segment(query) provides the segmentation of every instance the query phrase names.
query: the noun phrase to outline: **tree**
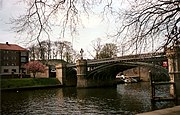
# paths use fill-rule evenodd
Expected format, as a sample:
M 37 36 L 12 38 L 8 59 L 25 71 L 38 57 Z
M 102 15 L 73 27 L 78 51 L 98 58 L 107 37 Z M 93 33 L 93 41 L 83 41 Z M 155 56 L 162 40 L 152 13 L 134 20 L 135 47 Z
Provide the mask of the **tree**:
M 78 0 L 49 0 L 51 1 L 43 0 L 22 0 L 23 4 L 24 2 L 26 7 L 26 12 L 18 17 L 11 20 L 11 24 L 12 23 L 16 25 L 13 29 L 18 33 L 21 34 L 27 34 L 29 39 L 30 37 L 33 41 L 35 39 L 39 42 L 40 42 L 40 38 L 43 34 L 44 37 L 46 35 L 49 39 L 50 35 L 49 32 L 52 32 L 52 27 L 56 27 L 56 29 L 58 28 L 62 34 L 63 36 L 66 29 L 68 26 L 72 36 L 77 30 L 77 25 L 78 25 L 82 24 L 79 18 L 80 13 L 84 12 L 86 14 L 90 9 L 89 5 L 91 4 L 91 5 L 95 4 L 94 0 L 91 1 L 87 0 L 80 1 Z
M 52 51 L 51 47 L 52 43 L 51 43 L 50 39 L 46 42 L 47 46 L 47 58 L 48 60 L 51 59 L 51 51 Z
M 37 40 L 40 44 L 40 37 L 47 35 L 48 39 L 54 27 L 57 27 L 63 37 L 67 27 L 73 36 L 77 31 L 77 26 L 82 25 L 80 17 L 81 14 L 89 16 L 89 14 L 93 12 L 93 8 L 96 9 L 95 7 L 100 5 L 105 7 L 98 7 L 98 9 L 103 8 L 102 9 L 102 13 L 105 17 L 109 14 L 114 15 L 114 19 L 116 23 L 118 22 L 121 24 L 117 24 L 117 28 L 118 28 L 116 36 L 119 38 L 126 38 L 126 40 L 122 39 L 131 47 L 135 46 L 135 50 L 136 49 L 141 46 L 145 46 L 151 43 L 153 48 L 154 40 L 158 40 L 162 42 L 161 46 L 170 46 L 174 45 L 179 42 L 180 34 L 180 29 L 179 25 L 180 19 L 179 15 L 180 9 L 180 5 L 179 7 L 180 1 L 178 0 L 134 0 L 120 1 L 123 2 L 129 2 L 131 7 L 124 12 L 123 12 L 120 4 L 118 0 L 105 0 L 107 1 L 101 0 L 49 0 L 51 1 L 43 0 L 22 0 L 27 4 L 27 9 L 26 13 L 20 16 L 16 19 L 12 20 L 12 23 L 16 25 L 13 29 L 18 33 L 26 34 L 30 37 Z M 118 3 L 114 6 L 113 3 Z M 123 21 L 122 24 L 119 22 Z
M 29 52 L 29 56 L 30 60 L 35 60 L 36 56 L 35 58 L 35 48 L 34 44 L 32 45 L 28 48 Z
M 103 47 L 101 51 L 100 50 L 99 59 L 107 58 L 111 58 L 115 56 L 117 56 L 118 49 L 117 48 L 116 44 L 110 43 L 106 43 Z
M 31 44 L 33 45 L 29 46 L 28 51 L 29 49 L 29 56 L 30 60 L 38 60 L 42 58 L 40 58 L 41 56 L 40 49 L 37 44 Z
M 66 43 L 65 42 L 57 41 L 55 42 L 54 43 L 57 49 L 57 53 L 61 54 L 60 55 L 60 59 L 62 60 L 63 58 L 63 54 L 66 47 Z
M 41 47 L 36 43 L 37 44 L 33 44 L 28 48 L 29 50 L 29 54 L 30 60 L 42 60 L 57 59 L 66 60 L 68 62 L 74 62 L 74 61 L 77 56 L 76 52 L 73 48 L 71 42 L 65 41 L 55 41 L 53 42 L 49 40 L 45 41 L 41 41 L 41 43 L 40 41 Z
M 73 49 L 72 44 L 73 43 L 66 41 L 64 41 L 65 46 L 64 50 L 63 55 L 64 60 L 66 60 L 66 62 L 75 62 L 73 61 L 77 54 L 74 54 L 77 52 Z
M 41 48 L 41 46 L 40 41 L 41 43 L 41 38 L 47 37 L 49 39 L 54 30 L 58 30 L 60 35 L 59 38 L 64 38 L 65 32 L 69 33 L 70 31 L 70 35 L 73 36 L 78 33 L 78 26 L 80 26 L 84 27 L 84 26 L 81 19 L 82 15 L 85 16 L 89 17 L 89 14 L 93 14 L 93 13 L 92 9 L 95 8 L 96 10 L 95 6 L 99 6 L 100 2 L 101 3 L 106 6 L 104 7 L 109 7 L 112 1 L 92 0 L 41 0 L 19 0 L 24 3 L 25 9 L 25 13 L 21 14 L 17 17 L 13 18 L 11 18 L 11 24 L 15 25 L 11 28 L 19 35 L 27 35 L 27 37 L 30 41 L 35 40 L 37 40 Z
M 102 47 L 101 43 L 102 45 L 101 41 L 102 43 L 101 38 L 98 38 L 96 39 L 91 42 L 91 47 L 92 45 L 93 49 L 96 53 L 94 59 L 99 59 L 101 57 L 99 57 L 101 49 L 102 49 Z M 91 53 L 91 55 L 92 55 L 92 54 Z
M 31 44 L 33 45 L 29 46 L 29 49 L 30 59 L 36 60 L 34 59 L 42 59 L 40 60 L 50 59 L 51 47 L 50 39 L 49 41 L 43 40 L 45 41 L 41 41 L 41 42 L 37 44 Z
M 128 43 L 132 46 L 134 45 L 136 49 L 141 46 L 143 45 L 145 46 L 149 44 L 152 44 L 152 49 L 154 46 L 154 41 L 159 39 L 158 44 L 161 43 L 159 48 L 162 48 L 168 46 L 172 46 L 179 42 L 180 36 L 180 1 L 178 0 L 132 0 L 130 1 L 131 7 L 131 9 L 126 11 L 123 16 L 123 26 L 119 28 L 117 35 L 121 35 L 121 34 L 126 32 L 126 38 L 130 38 L 129 39 Z M 119 12 L 114 13 L 118 14 Z M 118 15 L 120 16 L 122 16 L 123 15 Z
M 29 71 L 32 72 L 35 79 L 35 77 L 37 72 L 44 72 L 45 71 L 45 67 L 41 62 L 37 61 L 30 61 L 30 62 L 24 65 L 24 66 L 28 72 Z
M 74 52 L 72 47 L 72 43 L 67 41 L 55 41 L 54 43 L 56 48 L 54 49 L 56 49 L 56 53 L 60 55 L 60 59 L 62 60 L 63 59 L 67 61 L 67 62 L 71 62 L 73 59 L 72 58 L 73 52 Z

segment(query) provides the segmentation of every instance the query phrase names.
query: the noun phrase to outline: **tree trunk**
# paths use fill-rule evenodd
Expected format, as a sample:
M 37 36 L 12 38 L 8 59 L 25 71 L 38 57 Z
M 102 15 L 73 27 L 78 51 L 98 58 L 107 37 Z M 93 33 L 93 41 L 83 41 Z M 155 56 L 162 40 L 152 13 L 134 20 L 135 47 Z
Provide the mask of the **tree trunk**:
M 33 73 L 33 77 L 35 78 L 36 73 Z

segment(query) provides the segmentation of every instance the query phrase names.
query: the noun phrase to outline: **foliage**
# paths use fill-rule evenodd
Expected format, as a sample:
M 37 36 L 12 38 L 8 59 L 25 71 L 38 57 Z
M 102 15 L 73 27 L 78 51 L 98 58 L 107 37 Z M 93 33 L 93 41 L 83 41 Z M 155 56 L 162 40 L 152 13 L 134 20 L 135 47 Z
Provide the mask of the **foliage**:
M 30 87 L 34 86 L 33 87 L 43 86 L 56 85 L 61 83 L 55 78 L 34 78 L 36 79 L 32 78 L 22 78 L 20 79 L 1 79 L 1 86 L 2 90 L 4 88 L 21 88 L 26 87 Z
M 32 72 L 35 79 L 35 77 L 36 73 L 39 72 L 44 72 L 45 71 L 45 67 L 41 62 L 37 61 L 30 61 L 30 62 L 24 65 L 24 66 L 27 70 L 28 71 Z
M 118 50 L 116 44 L 110 43 L 106 43 L 102 48 L 99 55 L 99 59 L 107 58 L 111 58 L 115 56 L 117 56 L 117 52 Z

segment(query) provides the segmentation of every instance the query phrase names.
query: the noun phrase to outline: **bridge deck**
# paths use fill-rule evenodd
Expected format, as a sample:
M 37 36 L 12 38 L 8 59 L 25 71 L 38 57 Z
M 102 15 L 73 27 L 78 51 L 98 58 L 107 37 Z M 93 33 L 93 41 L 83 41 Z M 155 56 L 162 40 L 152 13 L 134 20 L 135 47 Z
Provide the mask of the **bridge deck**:
M 157 52 L 155 53 L 147 53 L 143 54 L 129 55 L 117 57 L 112 58 L 98 59 L 93 59 L 91 60 L 87 59 L 87 62 L 88 66 L 92 65 L 96 65 L 106 63 L 110 63 L 125 62 L 149 62 L 147 61 L 151 62 L 156 60 L 158 61 L 167 59 L 164 53 L 165 52 Z M 68 64 L 67 67 L 74 67 L 77 65 L 75 64 Z

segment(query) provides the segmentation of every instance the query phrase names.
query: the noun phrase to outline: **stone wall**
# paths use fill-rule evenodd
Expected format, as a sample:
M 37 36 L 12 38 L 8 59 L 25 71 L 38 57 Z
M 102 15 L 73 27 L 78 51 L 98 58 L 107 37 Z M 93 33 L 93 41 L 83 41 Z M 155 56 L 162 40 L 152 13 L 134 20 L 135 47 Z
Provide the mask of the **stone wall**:
M 149 75 L 150 67 L 140 66 L 138 67 L 134 67 L 136 68 L 129 69 L 123 72 L 124 75 L 126 76 L 137 77 L 141 77 L 139 78 L 143 81 L 149 81 L 150 80 Z
M 144 66 L 140 66 L 138 67 L 134 67 L 136 68 L 129 69 L 123 72 L 125 76 L 136 77 L 140 77 L 141 80 L 146 82 L 149 81 L 150 81 L 150 78 L 149 71 L 153 72 L 151 73 L 157 77 L 153 79 L 160 80 L 169 80 L 169 77 L 163 73 L 160 71 L 162 70 L 154 69 L 151 67 Z
M 176 86 L 176 88 L 177 96 L 180 97 L 180 46 L 174 46 L 172 47 L 171 47 L 167 49 L 166 50 L 166 55 L 168 59 L 168 65 L 169 65 L 168 67 L 170 79 L 170 82 L 175 82 Z M 174 94 L 174 87 L 172 86 L 170 86 L 170 92 L 173 96 Z

